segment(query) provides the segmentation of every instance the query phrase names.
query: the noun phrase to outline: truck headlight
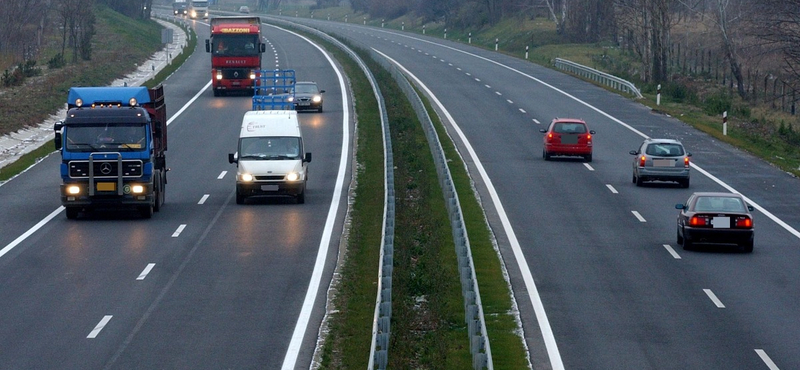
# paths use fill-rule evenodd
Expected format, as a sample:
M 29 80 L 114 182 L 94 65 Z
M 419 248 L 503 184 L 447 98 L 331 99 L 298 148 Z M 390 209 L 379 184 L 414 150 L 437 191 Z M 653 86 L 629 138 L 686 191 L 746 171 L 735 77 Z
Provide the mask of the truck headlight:
M 134 194 L 140 194 L 144 193 L 144 186 L 142 185 L 132 185 L 131 188 L 131 192 Z
M 247 173 L 243 173 L 239 175 L 240 180 L 244 182 L 249 182 L 253 181 L 253 177 L 252 174 Z
M 71 186 L 67 186 L 66 190 L 67 194 L 74 195 L 80 194 L 80 187 L 76 185 L 69 185 Z
M 255 80 L 256 79 L 256 75 L 255 71 L 251 71 L 249 76 L 251 80 Z
M 216 79 L 218 80 L 222 80 L 223 77 L 221 71 L 218 71 L 216 74 Z
M 294 172 L 290 173 L 286 177 L 288 181 L 297 181 L 299 178 L 300 177 L 298 173 Z

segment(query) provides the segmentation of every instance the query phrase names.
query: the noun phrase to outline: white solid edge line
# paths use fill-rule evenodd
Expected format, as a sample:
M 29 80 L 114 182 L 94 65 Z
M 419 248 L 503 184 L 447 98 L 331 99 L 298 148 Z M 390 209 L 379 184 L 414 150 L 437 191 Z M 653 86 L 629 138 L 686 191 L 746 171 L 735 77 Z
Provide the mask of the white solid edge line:
M 46 224 L 60 213 L 65 209 L 63 206 L 59 206 L 59 207 L 20 236 L 0 250 L 0 257 L 1 257 L 10 251 L 27 238 Z
M 702 289 L 709 298 L 716 306 L 718 308 L 725 308 L 724 304 L 720 301 L 718 297 L 715 295 L 711 289 Z
M 87 339 L 92 339 L 97 337 L 102 329 L 106 326 L 113 316 L 114 315 L 105 315 L 101 320 L 89 334 L 87 335 Z
M 23 241 L 50 221 L 66 208 L 60 206 L 19 237 L 4 247 L 0 252 L 0 258 L 7 253 Z M 205 91 L 211 86 L 211 79 L 207 84 L 191 99 L 177 112 L 165 123 L 168 125 L 183 112 Z
M 563 370 L 564 366 L 556 343 L 555 338 L 529 267 L 520 245 L 506 213 L 492 182 L 476 153 L 463 132 L 445 107 L 425 84 L 404 67 L 383 53 L 373 48 L 374 51 L 382 55 L 400 68 L 420 86 L 425 91 L 444 114 L 466 148 L 480 175 L 486 186 L 509 241 L 521 273 L 542 334 L 550 361 L 553 370 Z
M 766 353 L 763 349 L 755 349 L 755 351 L 762 360 L 767 366 L 770 370 L 779 370 L 779 368 L 771 359 Z
M 449 49 L 449 50 L 471 56 L 475 58 L 480 59 L 528 78 L 563 95 L 621 125 L 643 138 L 649 138 L 647 135 L 615 117 L 568 93 L 533 76 L 514 68 L 491 59 L 446 45 L 441 44 L 428 40 L 421 39 L 407 34 L 400 34 L 386 30 L 378 29 L 377 31 L 412 39 L 416 41 L 430 44 Z M 731 192 L 743 195 L 746 201 L 756 209 L 796 237 L 800 239 L 800 232 L 789 225 L 773 214 L 730 186 L 692 162 L 691 167 L 695 169 L 719 185 Z
M 325 57 L 336 73 L 342 98 L 342 110 L 343 114 L 342 123 L 343 129 L 340 162 L 334 191 L 319 247 L 313 272 L 307 290 L 302 308 L 283 361 L 282 370 L 294 370 L 308 324 L 320 285 L 332 234 L 336 216 L 343 193 L 345 174 L 347 168 L 349 147 L 349 101 L 344 78 L 329 55 L 321 47 L 302 35 L 288 30 L 281 29 L 304 40 L 319 50 Z M 269 25 L 276 28 L 281 28 Z
M 136 280 L 144 280 L 146 277 L 148 275 L 155 265 L 155 263 L 149 263 L 139 275 Z
M 681 259 L 681 257 L 671 246 L 667 244 L 663 244 L 663 247 L 676 259 Z

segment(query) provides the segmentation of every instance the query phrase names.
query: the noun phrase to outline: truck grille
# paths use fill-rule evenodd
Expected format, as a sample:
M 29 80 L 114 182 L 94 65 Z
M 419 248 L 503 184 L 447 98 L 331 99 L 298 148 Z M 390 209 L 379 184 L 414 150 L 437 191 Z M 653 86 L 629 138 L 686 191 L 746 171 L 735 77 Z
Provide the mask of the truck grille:
M 111 161 L 103 161 L 93 160 L 93 174 L 95 178 L 116 178 L 118 175 L 118 166 L 119 162 L 115 160 Z M 122 175 L 125 177 L 141 177 L 143 172 L 143 162 L 140 160 L 126 160 L 121 162 L 122 168 Z M 69 161 L 69 176 L 72 178 L 89 178 L 89 161 Z
M 222 73 L 223 79 L 249 79 L 250 71 L 252 71 L 248 68 L 226 68 L 222 69 Z

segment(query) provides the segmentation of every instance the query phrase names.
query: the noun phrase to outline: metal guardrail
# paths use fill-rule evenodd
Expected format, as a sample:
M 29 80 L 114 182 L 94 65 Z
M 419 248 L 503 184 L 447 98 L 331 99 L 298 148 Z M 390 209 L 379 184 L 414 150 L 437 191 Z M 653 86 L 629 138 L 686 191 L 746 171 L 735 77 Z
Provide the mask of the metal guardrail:
M 597 82 L 612 88 L 618 90 L 634 95 L 638 98 L 643 98 L 642 94 L 634 84 L 628 81 L 606 73 L 571 61 L 559 58 L 556 58 L 554 65 L 557 68 Z
M 411 103 L 414 110 L 425 131 L 437 170 L 437 174 L 443 191 L 450 219 L 458 260 L 467 328 L 474 370 L 486 369 L 493 370 L 493 364 L 486 326 L 468 237 L 457 193 L 452 180 L 444 151 L 429 115 L 421 99 L 399 68 L 377 52 L 364 46 L 370 53 L 372 58 L 390 72 Z M 384 225 L 384 231 L 379 279 L 378 296 L 373 324 L 373 333 L 368 370 L 385 370 L 388 362 L 388 352 L 391 311 L 391 284 L 394 230 L 394 189 L 392 185 L 394 180 L 390 135 L 385 108 L 385 103 L 372 74 L 358 56 L 338 39 L 311 27 L 271 17 L 273 21 L 303 29 L 329 41 L 346 52 L 358 63 L 369 79 L 381 108 L 382 125 L 384 132 L 384 143 L 387 186 Z M 355 44 L 359 42 L 339 33 L 339 36 Z

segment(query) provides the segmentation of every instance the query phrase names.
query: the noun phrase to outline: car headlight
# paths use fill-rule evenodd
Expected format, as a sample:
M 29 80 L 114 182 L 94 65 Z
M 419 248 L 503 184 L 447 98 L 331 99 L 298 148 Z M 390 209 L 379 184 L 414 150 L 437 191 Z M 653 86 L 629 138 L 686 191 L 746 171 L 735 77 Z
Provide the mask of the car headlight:
M 80 187 L 76 185 L 71 185 L 66 188 L 66 190 L 67 194 L 74 195 L 80 194 Z
M 299 180 L 300 177 L 298 173 L 294 172 L 290 173 L 286 177 L 288 181 L 295 181 Z
M 253 177 L 252 174 L 247 173 L 243 173 L 239 175 L 240 180 L 244 182 L 249 182 L 253 181 Z
M 322 99 L 321 96 L 317 95 L 315 95 L 312 100 L 313 100 L 313 102 L 317 103 L 321 102 Z
M 294 97 L 291 96 L 287 98 L 288 103 L 289 102 L 293 102 L 294 101 Z

